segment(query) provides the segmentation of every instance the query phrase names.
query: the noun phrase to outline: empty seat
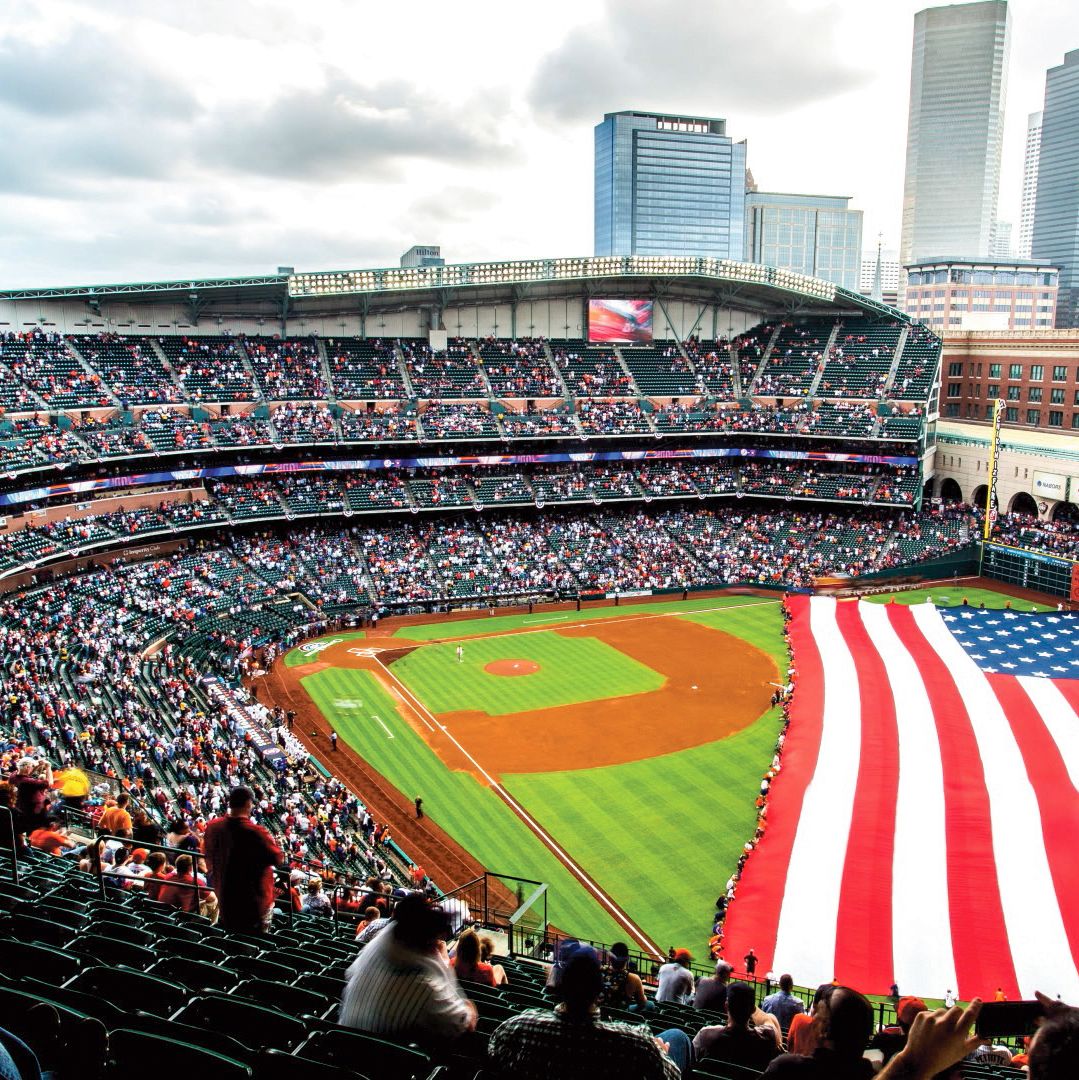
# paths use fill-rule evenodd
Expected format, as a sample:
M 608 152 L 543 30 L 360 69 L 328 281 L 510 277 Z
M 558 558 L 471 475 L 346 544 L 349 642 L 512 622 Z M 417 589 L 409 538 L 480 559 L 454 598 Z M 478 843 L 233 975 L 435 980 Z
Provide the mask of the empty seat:
M 183 986 L 160 977 L 121 967 L 94 967 L 83 970 L 68 984 L 71 988 L 100 996 L 125 1010 L 134 1011 L 139 1009 L 159 1016 L 168 1016 L 183 1006 L 189 995 L 188 990 Z
M 220 995 L 206 995 L 190 1001 L 174 1018 L 178 1021 L 213 1030 L 227 1031 L 231 1036 L 252 1049 L 269 1048 L 284 1050 L 295 1048 L 306 1036 L 306 1026 L 300 1021 L 277 1010 L 236 997 Z
M 125 1078 L 151 1067 L 156 1080 L 189 1080 L 193 1076 L 212 1077 L 216 1080 L 241 1080 L 252 1077 L 252 1069 L 242 1062 L 188 1042 L 125 1028 L 112 1032 L 109 1039 L 109 1074 Z
M 297 1049 L 298 1056 L 341 1067 L 361 1069 L 385 1080 L 419 1080 L 427 1075 L 431 1066 L 429 1055 L 418 1050 L 363 1033 L 339 1029 L 315 1032 Z

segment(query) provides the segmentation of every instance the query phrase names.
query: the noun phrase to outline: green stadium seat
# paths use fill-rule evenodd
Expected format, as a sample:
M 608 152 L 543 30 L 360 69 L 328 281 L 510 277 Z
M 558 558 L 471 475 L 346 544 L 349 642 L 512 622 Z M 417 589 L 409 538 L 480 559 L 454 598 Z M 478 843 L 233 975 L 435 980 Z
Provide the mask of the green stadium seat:
M 81 959 L 53 946 L 9 939 L 0 939 L 0 971 L 15 977 L 35 978 L 47 983 L 59 985 L 76 974 L 82 965 Z
M 135 1030 L 124 1028 L 111 1033 L 109 1039 L 109 1075 L 127 1079 L 132 1075 L 144 1070 L 151 1064 L 156 1080 L 188 1080 L 192 1077 L 212 1077 L 216 1080 L 245 1080 L 253 1075 L 251 1068 L 242 1062 L 191 1043 Z
M 70 988 L 86 993 L 97 995 L 125 1010 L 134 1011 L 139 1009 L 156 1015 L 167 1016 L 179 1009 L 189 997 L 189 992 L 185 987 L 160 977 L 120 966 L 112 967 L 93 967 L 84 969 L 67 984 Z
M 415 1049 L 359 1032 L 338 1028 L 314 1033 L 297 1048 L 297 1056 L 345 1068 L 357 1067 L 384 1080 L 423 1080 L 431 1070 L 431 1061 L 428 1055 Z
M 226 1031 L 235 1039 L 252 1049 L 267 1048 L 286 1050 L 294 1049 L 306 1036 L 305 1026 L 299 1020 L 280 1011 L 233 996 L 206 995 L 195 998 L 174 1015 L 173 1019 L 208 1029 Z

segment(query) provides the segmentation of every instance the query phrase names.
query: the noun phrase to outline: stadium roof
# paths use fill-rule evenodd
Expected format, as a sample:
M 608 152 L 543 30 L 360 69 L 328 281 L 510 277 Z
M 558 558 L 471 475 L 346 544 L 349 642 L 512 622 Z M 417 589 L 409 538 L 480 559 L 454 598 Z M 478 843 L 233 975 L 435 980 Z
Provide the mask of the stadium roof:
M 905 313 L 821 279 L 758 264 L 691 256 L 596 256 L 265 275 L 244 275 L 210 279 L 0 290 L 0 301 L 76 300 L 96 307 L 106 302 L 140 303 L 167 302 L 208 305 L 276 302 L 284 311 L 313 313 L 419 305 L 454 306 L 467 303 L 537 300 L 572 294 L 682 298 L 744 307 L 764 313 L 777 312 L 799 313 L 849 311 L 911 321 Z

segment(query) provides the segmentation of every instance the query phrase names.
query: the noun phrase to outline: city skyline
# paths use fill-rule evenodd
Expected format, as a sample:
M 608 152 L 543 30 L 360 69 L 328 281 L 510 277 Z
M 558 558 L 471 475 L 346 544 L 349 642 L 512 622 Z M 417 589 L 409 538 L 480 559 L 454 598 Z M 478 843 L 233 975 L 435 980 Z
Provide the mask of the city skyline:
M 229 5 L 208 22 L 175 6 L 69 0 L 11 6 L 0 32 L 0 108 L 10 151 L 0 165 L 0 230 L 7 254 L 0 285 L 61 284 L 271 272 L 283 263 L 305 269 L 394 264 L 411 243 L 439 243 L 449 262 L 588 253 L 592 235 L 592 129 L 606 112 L 635 109 L 723 116 L 734 141 L 747 140 L 749 166 L 764 191 L 847 194 L 865 215 L 864 235 L 898 247 L 912 19 L 926 4 L 901 0 L 870 12 L 854 1 L 764 0 L 732 20 L 730 5 L 670 5 L 659 13 L 641 0 L 557 0 L 527 24 L 486 0 L 454 10 L 421 4 L 422 35 L 393 10 L 357 12 L 342 0 L 322 0 L 301 13 L 277 0 Z M 1079 21 L 1065 0 L 1012 0 L 1013 46 L 998 217 L 1018 223 L 1026 116 L 1040 106 L 1046 70 L 1079 43 Z

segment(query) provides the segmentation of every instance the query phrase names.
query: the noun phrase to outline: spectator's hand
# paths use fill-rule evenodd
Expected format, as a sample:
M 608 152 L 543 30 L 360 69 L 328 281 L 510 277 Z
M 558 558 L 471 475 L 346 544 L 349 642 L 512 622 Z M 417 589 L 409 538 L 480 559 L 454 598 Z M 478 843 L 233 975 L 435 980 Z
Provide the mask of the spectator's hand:
M 667 1054 L 670 1048 L 670 1044 L 655 1036 L 653 1040 L 662 1053 Z
M 1035 996 L 1043 1008 L 1047 1019 L 1051 1019 L 1065 1014 L 1071 1012 L 1079 1012 L 1077 1008 L 1066 1004 L 1058 1000 L 1053 999 L 1036 990 Z
M 970 1034 L 982 1006 L 982 1001 L 976 997 L 966 1009 L 959 1007 L 918 1013 L 911 1028 L 906 1046 L 889 1064 L 880 1075 L 881 1080 L 928 1080 L 963 1058 L 978 1046 L 988 1041 Z

